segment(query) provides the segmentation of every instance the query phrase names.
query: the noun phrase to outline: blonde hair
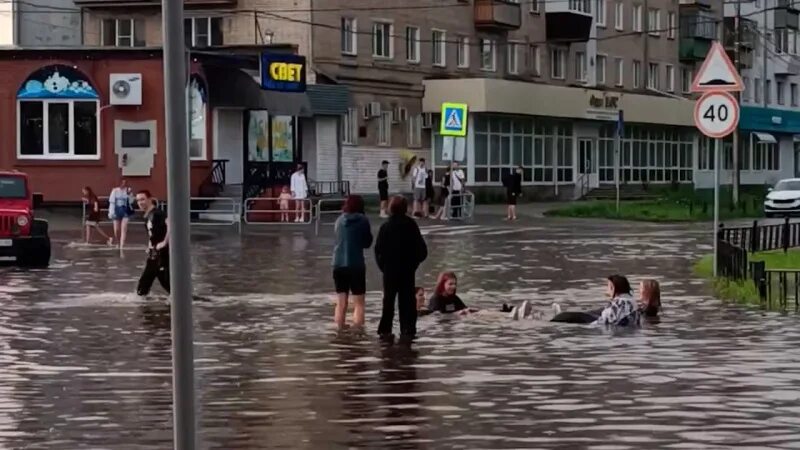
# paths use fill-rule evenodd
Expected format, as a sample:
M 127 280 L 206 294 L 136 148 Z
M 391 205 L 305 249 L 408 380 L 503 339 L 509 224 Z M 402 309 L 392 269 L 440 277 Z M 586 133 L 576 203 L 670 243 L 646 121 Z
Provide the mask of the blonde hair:
M 645 313 L 648 315 L 656 315 L 661 309 L 661 295 L 659 282 L 653 279 L 646 279 L 642 281 L 642 289 L 641 296 L 645 303 Z

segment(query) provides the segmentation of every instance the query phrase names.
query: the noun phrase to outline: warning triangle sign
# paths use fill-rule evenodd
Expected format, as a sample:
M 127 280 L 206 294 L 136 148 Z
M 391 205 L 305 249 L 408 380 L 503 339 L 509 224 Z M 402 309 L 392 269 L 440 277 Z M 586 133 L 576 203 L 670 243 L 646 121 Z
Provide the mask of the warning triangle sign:
M 691 87 L 691 92 L 724 91 L 732 91 L 737 92 L 743 90 L 743 82 L 736 69 L 721 44 L 715 40 L 695 78 Z
M 458 110 L 452 109 L 446 121 L 445 127 L 451 129 L 461 129 L 462 127 L 461 121 Z

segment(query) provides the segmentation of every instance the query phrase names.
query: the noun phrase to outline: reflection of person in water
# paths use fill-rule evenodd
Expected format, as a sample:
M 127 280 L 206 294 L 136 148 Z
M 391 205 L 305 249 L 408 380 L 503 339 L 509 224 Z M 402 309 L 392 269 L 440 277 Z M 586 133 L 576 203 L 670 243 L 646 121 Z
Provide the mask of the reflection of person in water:
M 384 346 L 381 353 L 381 367 L 378 376 L 378 386 L 384 403 L 372 411 L 383 411 L 383 425 L 388 425 L 387 430 L 380 432 L 381 443 L 379 447 L 389 449 L 398 449 L 421 448 L 411 442 L 419 442 L 420 419 L 424 412 L 421 407 L 420 389 L 424 389 L 422 382 L 418 380 L 416 369 L 418 358 L 418 352 L 409 346 L 402 345 Z M 374 444 L 369 448 L 377 448 Z
M 433 312 L 438 312 L 446 314 L 464 311 L 469 312 L 468 308 L 456 293 L 457 289 L 457 278 L 454 272 L 443 272 L 439 276 L 434 294 L 431 298 L 429 304 L 428 309 Z

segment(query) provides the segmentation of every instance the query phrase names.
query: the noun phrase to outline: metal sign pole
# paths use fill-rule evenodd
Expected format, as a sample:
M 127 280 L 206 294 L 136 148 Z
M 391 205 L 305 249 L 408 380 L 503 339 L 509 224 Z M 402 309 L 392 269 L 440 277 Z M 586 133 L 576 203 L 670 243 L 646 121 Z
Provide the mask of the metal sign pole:
M 713 276 L 716 278 L 718 274 L 718 234 L 717 236 L 719 225 L 719 194 L 720 154 L 721 139 L 715 139 L 714 158 L 714 197 L 713 230 Z
M 618 216 L 620 213 L 620 181 L 621 149 L 621 138 L 623 131 L 624 123 L 623 114 L 623 110 L 618 110 L 618 116 L 615 137 L 615 179 L 616 201 L 616 212 Z
M 186 63 L 183 16 L 183 0 L 163 0 L 162 6 L 164 87 L 165 91 L 165 127 L 166 131 L 168 195 L 170 231 L 170 262 L 172 306 L 171 317 L 173 380 L 174 450 L 194 450 L 196 438 L 193 353 L 192 291 L 190 253 L 190 214 L 189 161 L 186 88 Z

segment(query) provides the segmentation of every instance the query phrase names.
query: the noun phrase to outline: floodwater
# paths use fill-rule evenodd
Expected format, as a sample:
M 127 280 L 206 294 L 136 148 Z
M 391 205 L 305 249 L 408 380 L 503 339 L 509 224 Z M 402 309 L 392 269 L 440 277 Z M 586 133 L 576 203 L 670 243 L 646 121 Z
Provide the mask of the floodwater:
M 800 330 L 797 316 L 722 303 L 709 297 L 704 283 L 691 277 L 692 260 L 709 249 L 705 226 L 665 226 L 531 219 L 514 224 L 424 225 L 431 256 L 420 270 L 420 284 L 431 287 L 439 270 L 454 269 L 461 275 L 460 294 L 468 304 L 491 310 L 526 298 L 545 310 L 558 301 L 567 309 L 596 307 L 602 300 L 605 274 L 620 272 L 633 278 L 657 277 L 663 284 L 665 310 L 662 322 L 640 330 L 608 331 L 572 325 L 511 321 L 500 313 L 486 312 L 463 318 L 424 317 L 419 323 L 420 336 L 412 347 L 381 345 L 374 335 L 380 309 L 379 276 L 370 261 L 367 333 L 337 335 L 331 326 L 330 228 L 318 239 L 310 231 L 263 229 L 239 235 L 215 230 L 195 233 L 193 251 L 196 292 L 207 300 L 195 304 L 195 325 L 199 439 L 201 449 L 597 449 L 800 448 Z M 53 267 L 43 272 L 0 267 L 0 449 L 171 449 L 171 374 L 168 303 L 156 284 L 154 297 L 144 301 L 131 294 L 145 255 L 137 227 L 133 247 L 122 256 L 110 249 L 67 244 L 78 235 L 60 232 Z

